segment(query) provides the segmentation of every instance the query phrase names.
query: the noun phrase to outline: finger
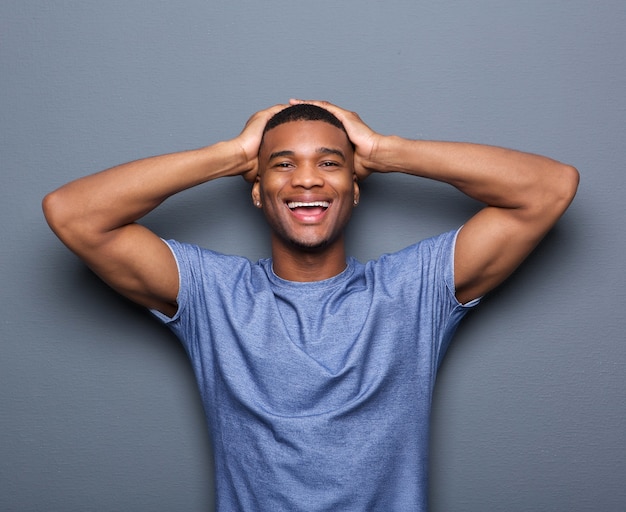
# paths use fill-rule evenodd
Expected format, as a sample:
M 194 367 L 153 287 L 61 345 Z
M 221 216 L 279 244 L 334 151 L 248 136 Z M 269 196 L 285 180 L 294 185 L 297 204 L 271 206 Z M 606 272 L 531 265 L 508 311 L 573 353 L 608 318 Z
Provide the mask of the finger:
M 335 108 L 337 109 L 340 108 L 327 101 L 323 100 L 306 100 L 290 98 L 289 103 L 290 105 L 303 104 L 312 104 L 327 109 L 331 108 Z
M 267 112 L 272 114 L 272 115 L 277 113 L 286 108 L 289 107 L 289 104 L 277 104 L 273 106 L 266 109 Z
M 289 107 L 289 104 L 277 104 L 265 109 L 260 111 L 256 113 L 253 117 L 257 116 L 268 119 L 274 116 L 274 115 L 288 107 Z
M 255 113 L 249 118 L 244 127 L 244 130 L 254 126 L 255 127 L 263 127 L 274 115 L 288 107 L 290 105 L 284 104 L 278 104 L 273 106 Z
M 242 178 L 248 183 L 249 183 L 253 184 L 256 180 L 258 175 L 256 168 L 255 170 L 242 174 Z

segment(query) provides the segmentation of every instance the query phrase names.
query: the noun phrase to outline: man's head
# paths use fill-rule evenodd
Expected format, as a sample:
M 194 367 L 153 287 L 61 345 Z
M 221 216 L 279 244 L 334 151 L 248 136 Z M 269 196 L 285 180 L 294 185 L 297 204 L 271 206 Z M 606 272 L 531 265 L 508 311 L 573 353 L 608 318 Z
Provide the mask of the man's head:
M 354 169 L 354 148 L 343 125 L 333 114 L 322 108 L 308 104 L 299 104 L 287 108 L 272 117 L 267 124 L 259 153 L 259 172 L 251 193 L 256 206 L 263 209 L 273 234 L 273 248 L 288 247 L 310 250 L 335 247 L 342 251 L 343 230 L 359 197 L 359 190 Z
M 266 133 L 276 127 L 282 124 L 295 121 L 322 121 L 330 124 L 342 130 L 348 138 L 346 130 L 341 121 L 333 114 L 324 108 L 311 104 L 302 103 L 293 105 L 286 108 L 274 115 L 267 123 L 264 129 L 259 151 L 261 150 Z

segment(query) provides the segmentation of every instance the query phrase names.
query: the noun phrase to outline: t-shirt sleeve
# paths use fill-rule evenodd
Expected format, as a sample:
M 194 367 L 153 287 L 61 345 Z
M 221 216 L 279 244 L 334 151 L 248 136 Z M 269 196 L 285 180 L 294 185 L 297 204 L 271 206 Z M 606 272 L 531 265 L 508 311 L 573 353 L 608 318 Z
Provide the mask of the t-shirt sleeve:
M 157 311 L 151 310 L 152 314 L 171 329 L 177 336 L 191 355 L 200 351 L 200 345 L 212 341 L 214 316 L 223 298 L 232 295 L 237 285 L 237 278 L 250 272 L 250 262 L 244 258 L 220 254 L 195 245 L 182 243 L 167 239 L 166 243 L 174 255 L 179 272 L 179 289 L 177 297 L 177 310 L 173 317 L 169 317 Z
M 470 309 L 475 306 L 478 305 L 482 297 L 477 298 L 464 304 L 459 303 L 456 297 L 454 259 L 456 241 L 461 228 L 447 233 L 443 235 L 443 242 L 441 245 L 441 260 L 443 267 L 444 279 L 448 289 L 458 306 L 466 309 Z
M 431 238 L 426 239 L 399 252 L 382 258 L 384 271 L 383 281 L 389 283 L 395 296 L 403 302 L 403 308 L 415 308 L 413 317 L 419 326 L 419 332 L 423 335 L 420 339 L 420 343 L 429 343 L 433 365 L 438 367 L 459 323 L 465 314 L 479 303 L 480 298 L 463 305 L 456 299 L 454 279 L 454 253 L 458 230 L 454 230 Z
M 165 324 L 169 325 L 178 320 L 181 314 L 181 309 L 187 302 L 189 290 L 191 274 L 189 271 L 189 259 L 186 253 L 184 245 L 173 240 L 163 240 L 173 254 L 177 266 L 179 282 L 179 288 L 176 301 L 177 303 L 177 310 L 174 316 L 170 317 L 153 308 L 149 311 L 158 319 Z
M 426 243 L 430 243 L 433 260 L 433 271 L 435 286 L 443 282 L 445 286 L 445 295 L 441 297 L 440 311 L 441 315 L 440 335 L 436 349 L 436 366 L 439 366 L 454 334 L 462 318 L 473 308 L 479 304 L 481 297 L 464 304 L 457 300 L 456 295 L 454 269 L 454 261 L 455 247 L 458 234 L 461 228 L 427 240 Z

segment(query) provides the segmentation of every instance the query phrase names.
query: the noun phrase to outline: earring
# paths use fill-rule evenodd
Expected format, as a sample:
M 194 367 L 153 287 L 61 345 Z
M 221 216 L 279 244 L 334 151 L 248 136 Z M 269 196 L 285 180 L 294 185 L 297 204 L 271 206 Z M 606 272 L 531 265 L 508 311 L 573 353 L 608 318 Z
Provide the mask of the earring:
M 255 204 L 255 205 L 258 209 L 261 205 L 261 202 L 260 201 L 256 201 Z
M 357 206 L 359 203 L 359 201 L 355 199 L 353 202 L 354 206 Z

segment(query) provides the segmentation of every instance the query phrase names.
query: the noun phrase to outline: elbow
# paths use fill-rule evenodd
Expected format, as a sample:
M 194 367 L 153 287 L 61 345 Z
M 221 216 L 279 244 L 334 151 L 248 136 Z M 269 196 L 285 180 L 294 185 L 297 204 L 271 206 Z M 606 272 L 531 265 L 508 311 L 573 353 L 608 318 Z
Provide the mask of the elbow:
M 538 218 L 549 224 L 550 228 L 564 214 L 572 202 L 576 194 L 578 187 L 580 178 L 578 170 L 573 166 L 565 164 L 558 164 L 548 183 L 543 183 L 542 190 L 538 191 L 538 197 L 542 198 L 536 204 L 536 208 L 534 211 Z
M 543 173 L 543 178 L 533 184 L 534 193 L 528 195 L 529 201 L 525 207 L 518 210 L 520 214 L 526 216 L 526 219 L 541 227 L 542 233 L 550 230 L 572 203 L 577 191 L 580 178 L 578 170 L 570 165 L 555 162 L 548 171 Z
M 56 236 L 67 245 L 67 243 L 74 225 L 78 216 L 73 212 L 68 200 L 64 196 L 64 192 L 60 189 L 49 193 L 42 199 L 42 208 L 44 217 L 49 226 Z
M 62 223 L 60 219 L 60 212 L 62 203 L 59 199 L 59 195 L 58 191 L 54 191 L 47 194 L 42 201 L 42 210 L 47 223 L 56 234 L 59 228 Z
M 46 195 L 42 201 L 42 208 L 45 219 L 51 229 L 61 242 L 78 255 L 94 250 L 100 246 L 108 231 L 102 228 L 102 223 L 97 221 L 92 208 L 88 203 L 71 190 L 64 186 Z
M 577 192 L 580 180 L 580 175 L 577 169 L 570 165 L 563 164 L 559 174 L 560 178 L 560 189 L 558 195 L 559 203 L 563 204 L 563 212 L 567 209 L 573 200 Z

